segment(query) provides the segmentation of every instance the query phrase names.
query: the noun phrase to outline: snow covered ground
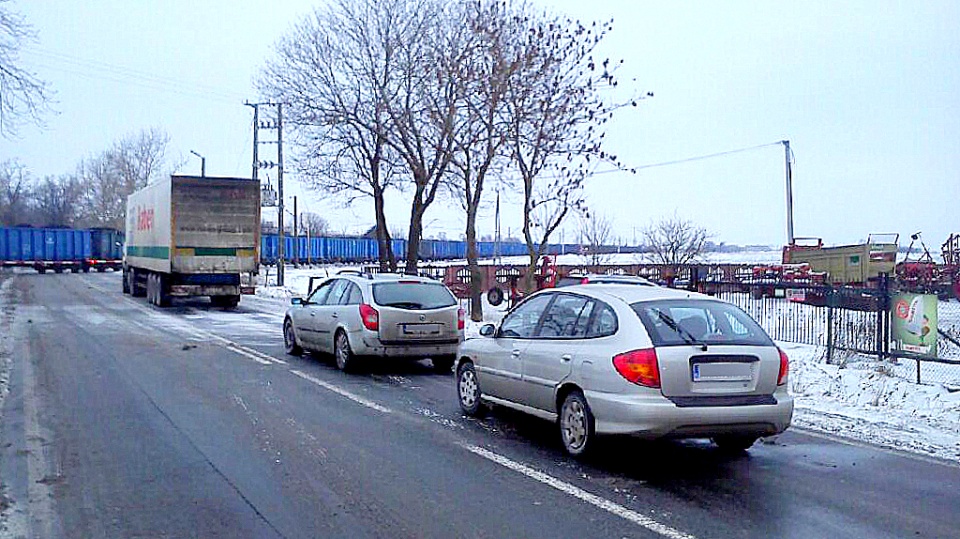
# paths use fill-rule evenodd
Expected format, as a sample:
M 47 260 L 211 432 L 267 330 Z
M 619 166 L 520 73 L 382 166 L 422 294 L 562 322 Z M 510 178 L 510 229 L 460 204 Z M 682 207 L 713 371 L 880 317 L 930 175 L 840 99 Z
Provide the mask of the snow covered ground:
M 941 384 L 919 385 L 890 374 L 893 369 L 905 366 L 878 362 L 869 357 L 849 356 L 842 366 L 825 363 L 825 351 L 822 347 L 784 342 L 779 342 L 791 359 L 790 389 L 797 400 L 793 426 L 858 442 L 869 443 L 896 450 L 901 450 L 960 463 L 960 391 L 951 391 Z M 260 285 L 258 295 L 283 298 L 306 294 L 309 276 L 332 275 L 343 269 L 358 269 L 350 266 L 309 269 L 286 268 L 284 287 Z M 485 305 L 483 322 L 496 322 L 503 316 L 504 310 Z M 481 323 L 469 321 L 465 332 L 468 338 L 477 336 Z M 275 283 L 275 273 L 260 275 L 270 283 Z M 560 259 L 560 263 L 576 263 Z

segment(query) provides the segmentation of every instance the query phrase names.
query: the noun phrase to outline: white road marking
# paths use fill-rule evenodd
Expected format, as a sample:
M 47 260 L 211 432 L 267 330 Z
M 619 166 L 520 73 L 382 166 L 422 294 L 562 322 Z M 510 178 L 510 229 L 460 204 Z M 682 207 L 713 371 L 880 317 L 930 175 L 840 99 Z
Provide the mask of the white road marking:
M 364 406 L 383 413 L 391 413 L 392 411 L 388 408 L 329 383 L 309 375 L 298 370 L 291 370 L 290 372 L 297 376 L 353 401 Z
M 687 534 L 638 513 L 609 500 L 605 499 L 539 471 L 478 446 L 467 444 L 460 444 L 468 451 L 535 480 L 592 505 L 670 539 L 696 539 L 694 535 Z

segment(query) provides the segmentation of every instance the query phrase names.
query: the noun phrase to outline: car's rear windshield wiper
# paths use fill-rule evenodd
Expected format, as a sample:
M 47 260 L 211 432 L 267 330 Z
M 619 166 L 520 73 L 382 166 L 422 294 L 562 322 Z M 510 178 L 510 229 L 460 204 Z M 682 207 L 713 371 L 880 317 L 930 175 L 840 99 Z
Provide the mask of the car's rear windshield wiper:
M 665 324 L 676 332 L 687 344 L 701 346 L 705 352 L 707 348 L 707 344 L 694 337 L 690 332 L 678 324 L 668 315 L 657 309 L 657 315 Z
M 382 304 L 385 306 L 394 307 L 404 309 L 423 309 L 424 307 L 421 303 L 413 302 L 394 302 Z

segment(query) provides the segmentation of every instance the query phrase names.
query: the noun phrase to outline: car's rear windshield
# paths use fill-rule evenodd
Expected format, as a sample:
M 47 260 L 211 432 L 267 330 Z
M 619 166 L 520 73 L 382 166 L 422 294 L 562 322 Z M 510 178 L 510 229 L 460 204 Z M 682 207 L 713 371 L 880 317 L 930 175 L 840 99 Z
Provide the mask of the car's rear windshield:
M 373 298 L 378 305 L 417 310 L 444 308 L 456 305 L 457 301 L 450 291 L 442 284 L 438 283 L 418 282 L 398 282 L 394 283 L 382 283 L 373 285 Z
M 707 300 L 679 299 L 637 302 L 631 305 L 645 327 L 655 346 L 663 346 L 697 344 L 722 345 L 747 345 L 772 346 L 773 342 L 761 327 L 746 313 L 736 306 L 725 302 Z

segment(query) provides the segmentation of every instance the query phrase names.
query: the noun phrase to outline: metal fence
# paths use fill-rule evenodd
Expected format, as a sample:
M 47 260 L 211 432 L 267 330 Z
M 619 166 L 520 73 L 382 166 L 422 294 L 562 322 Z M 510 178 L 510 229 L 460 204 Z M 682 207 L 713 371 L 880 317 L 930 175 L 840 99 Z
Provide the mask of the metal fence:
M 942 298 L 938 301 L 937 358 L 925 358 L 891 349 L 889 304 L 894 292 L 883 280 L 878 288 L 860 288 L 797 284 L 732 282 L 707 284 L 700 289 L 736 304 L 754 317 L 775 340 L 822 346 L 828 362 L 837 363 L 852 361 L 867 356 L 880 363 L 887 373 L 919 383 L 939 383 L 960 388 L 960 301 Z

